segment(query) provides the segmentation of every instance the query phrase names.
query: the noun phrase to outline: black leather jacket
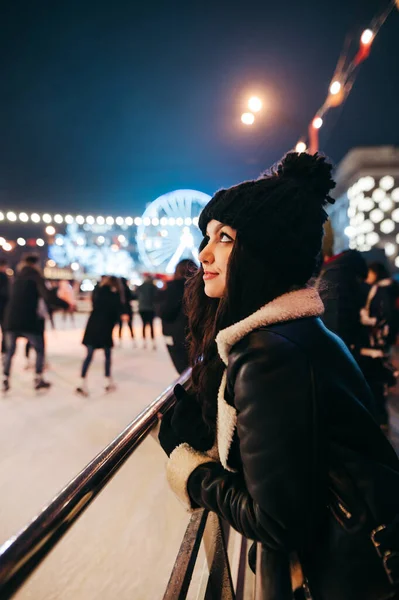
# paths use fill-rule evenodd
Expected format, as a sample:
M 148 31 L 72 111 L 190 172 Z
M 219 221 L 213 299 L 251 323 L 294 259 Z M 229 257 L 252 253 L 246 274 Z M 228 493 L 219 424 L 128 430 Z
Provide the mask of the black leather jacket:
M 330 466 L 334 459 L 335 447 L 340 452 L 345 449 L 399 473 L 399 460 L 367 409 L 372 409 L 373 400 L 369 389 L 356 363 L 342 341 L 325 327 L 319 318 L 311 317 L 262 327 L 251 332 L 233 346 L 229 353 L 224 401 L 228 404 L 227 412 L 235 422 L 219 425 L 218 438 L 225 430 L 230 437 L 225 446 L 228 450 L 220 462 L 209 462 L 196 467 L 187 480 L 187 491 L 194 507 L 204 507 L 219 514 L 243 535 L 262 544 L 262 552 L 268 555 L 263 576 L 264 598 L 286 598 L 278 590 L 289 567 L 289 557 L 294 552 L 302 555 L 317 552 L 317 532 L 324 518 L 328 489 L 327 479 Z M 312 392 L 316 394 L 322 412 L 323 428 L 321 445 L 315 440 Z M 396 514 L 397 506 L 392 505 L 392 514 Z

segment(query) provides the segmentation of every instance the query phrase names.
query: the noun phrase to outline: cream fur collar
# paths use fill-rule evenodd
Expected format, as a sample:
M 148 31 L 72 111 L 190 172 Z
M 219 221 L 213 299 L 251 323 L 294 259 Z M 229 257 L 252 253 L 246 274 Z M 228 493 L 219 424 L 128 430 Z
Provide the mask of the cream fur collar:
M 234 345 L 252 331 L 262 326 L 279 323 L 306 317 L 319 316 L 323 314 L 324 308 L 322 301 L 317 291 L 312 288 L 305 288 L 290 292 L 278 297 L 255 312 L 248 317 L 220 331 L 217 336 L 216 341 L 220 357 L 227 367 L 228 361 L 228 356 L 231 349 Z
M 306 317 L 319 316 L 324 313 L 324 306 L 317 291 L 311 287 L 290 292 L 277 298 L 243 320 L 219 332 L 216 339 L 219 355 L 227 367 L 229 352 L 234 345 L 252 331 L 262 326 L 279 323 Z M 227 370 L 226 368 L 219 389 L 218 395 L 217 428 L 217 440 L 219 459 L 226 470 L 233 471 L 228 464 L 228 457 L 236 426 L 237 416 L 235 408 L 227 403 L 225 399 L 225 392 L 227 377 Z

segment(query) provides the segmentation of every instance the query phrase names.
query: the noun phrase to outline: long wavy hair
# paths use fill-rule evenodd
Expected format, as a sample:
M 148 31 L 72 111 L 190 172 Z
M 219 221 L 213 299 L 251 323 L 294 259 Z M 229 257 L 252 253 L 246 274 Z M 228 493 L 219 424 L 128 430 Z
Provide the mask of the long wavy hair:
M 219 331 L 243 319 L 282 294 L 305 286 L 321 262 L 321 249 L 323 234 L 323 225 L 327 219 L 326 204 L 335 202 L 328 194 L 335 184 L 331 177 L 332 166 L 320 155 L 289 153 L 275 170 L 253 182 L 246 182 L 218 192 L 203 211 L 200 218 L 200 227 L 205 235 L 207 222 L 213 219 L 222 221 L 225 215 L 227 222 L 238 230 L 227 268 L 226 288 L 223 298 L 213 300 L 205 295 L 202 268 L 189 280 L 186 290 L 186 310 L 189 320 L 190 361 L 192 368 L 191 386 L 201 406 L 205 422 L 215 431 L 216 426 L 217 394 L 224 366 L 218 355 L 215 339 Z
M 217 395 L 224 367 L 218 354 L 215 338 L 219 331 L 245 318 L 275 298 L 292 288 L 275 277 L 272 269 L 268 269 L 264 256 L 260 257 L 243 244 L 238 231 L 228 264 L 225 295 L 219 299 L 210 298 L 205 295 L 202 266 L 187 282 L 185 292 L 185 309 L 189 322 L 189 354 L 192 371 L 190 386 L 202 408 L 203 419 L 211 430 L 216 431 Z

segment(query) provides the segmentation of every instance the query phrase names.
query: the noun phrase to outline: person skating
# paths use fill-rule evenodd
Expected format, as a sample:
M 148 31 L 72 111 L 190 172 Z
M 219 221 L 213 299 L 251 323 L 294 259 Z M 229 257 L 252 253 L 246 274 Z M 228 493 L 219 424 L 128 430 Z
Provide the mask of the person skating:
M 149 328 L 152 341 L 152 346 L 155 351 L 156 347 L 154 328 L 154 324 L 156 300 L 158 291 L 151 276 L 147 275 L 142 285 L 137 288 L 138 301 L 139 307 L 139 313 L 142 320 L 142 325 L 143 347 L 146 348 L 146 334 L 147 328 Z
M 43 324 L 43 311 L 46 305 L 51 299 L 40 269 L 39 257 L 34 254 L 25 256 L 17 268 L 17 273 L 11 289 L 9 301 L 5 312 L 4 327 L 6 334 L 6 351 L 3 362 L 3 390 L 7 392 L 10 387 L 10 376 L 12 361 L 16 348 L 17 339 L 23 337 L 27 339 L 36 352 L 34 390 L 47 389 L 52 385 L 43 379 L 43 372 L 45 357 L 44 353 Z M 62 308 L 68 307 L 64 301 L 59 300 L 57 304 Z
M 119 320 L 119 339 L 121 344 L 122 336 L 123 323 L 126 323 L 128 327 L 134 347 L 136 346 L 134 334 L 133 323 L 133 317 L 132 300 L 135 298 L 127 283 L 127 279 L 121 276 L 120 280 L 120 291 L 122 308 L 121 309 L 121 314 Z
M 189 312 L 191 378 L 188 392 L 178 385 L 175 392 L 177 402 L 170 418 L 162 419 L 159 440 L 168 456 L 167 477 L 173 491 L 189 512 L 202 508 L 214 512 L 254 544 L 250 553 L 250 564 L 257 576 L 257 598 L 264 600 L 293 598 L 294 592 L 308 598 L 328 600 L 372 600 L 399 599 L 399 458 L 368 410 L 373 402 L 368 386 L 352 354 L 339 337 L 328 330 L 320 319 L 324 308 L 318 292 L 308 284 L 319 266 L 326 204 L 334 202 L 328 193 L 335 185 L 331 177 L 332 168 L 321 155 L 289 153 L 273 172 L 217 193 L 200 214 L 199 225 L 204 237 L 199 256 L 201 270 L 188 282 L 186 299 Z
M 187 279 L 193 275 L 197 269 L 196 265 L 192 260 L 186 259 L 177 264 L 173 281 L 168 281 L 166 289 L 159 293 L 157 305 L 157 312 L 162 321 L 162 330 L 169 354 L 176 369 L 179 374 L 188 368 L 189 364 L 187 336 L 188 321 L 183 304 L 184 290 Z
M 8 267 L 8 263 L 5 259 L 1 259 L 0 262 L 0 326 L 2 338 L 1 345 L 1 353 L 3 356 L 6 352 L 6 348 L 5 337 L 3 326 L 5 312 L 6 306 L 8 302 L 10 289 L 10 283 L 9 278 L 6 272 Z
M 105 391 L 109 392 L 115 390 L 115 385 L 112 378 L 111 371 L 111 363 L 113 342 L 112 335 L 115 325 L 118 321 L 121 313 L 121 302 L 118 285 L 118 281 L 116 277 L 111 276 L 102 278 L 101 282 L 92 297 L 93 305 L 92 311 L 88 320 L 82 343 L 87 347 L 87 355 L 82 364 L 80 385 L 75 389 L 79 395 L 88 396 L 89 394 L 87 383 L 87 374 L 96 349 L 103 349 L 105 356 Z

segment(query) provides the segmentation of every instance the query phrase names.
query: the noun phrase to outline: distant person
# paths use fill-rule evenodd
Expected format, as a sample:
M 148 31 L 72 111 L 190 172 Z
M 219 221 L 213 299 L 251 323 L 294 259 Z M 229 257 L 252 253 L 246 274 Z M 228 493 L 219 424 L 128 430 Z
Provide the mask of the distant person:
M 17 339 L 22 336 L 28 340 L 36 352 L 36 360 L 34 386 L 34 390 L 47 389 L 52 385 L 43 379 L 44 355 L 43 323 L 46 312 L 46 302 L 50 302 L 50 295 L 43 278 L 40 267 L 39 258 L 36 254 L 26 255 L 18 267 L 16 276 L 12 286 L 9 300 L 6 310 L 4 322 L 4 328 L 6 332 L 6 354 L 4 358 L 4 367 L 3 390 L 7 391 L 10 387 L 9 379 L 12 361 L 16 348 Z M 58 298 L 58 305 L 62 308 L 68 305 Z
M 8 267 L 8 262 L 4 259 L 0 259 L 0 326 L 2 335 L 1 348 L 1 353 L 4 355 L 6 352 L 5 333 L 4 335 L 3 325 L 5 310 L 9 298 L 10 288 L 10 283 L 9 278 L 6 272 Z
M 395 318 L 395 301 L 396 289 L 388 271 L 382 263 L 375 262 L 370 264 L 366 284 L 366 296 L 364 305 L 360 312 L 362 327 L 362 333 L 359 354 L 359 364 L 368 383 L 374 395 L 379 413 L 378 420 L 383 429 L 388 430 L 388 414 L 386 406 L 388 394 L 388 388 L 396 384 L 396 375 L 394 367 L 390 364 L 390 354 L 391 346 L 395 341 L 397 332 Z
M 131 337 L 133 341 L 133 345 L 135 346 L 134 332 L 133 325 L 133 317 L 132 300 L 135 298 L 127 283 L 126 278 L 122 277 L 120 279 L 120 283 L 121 305 L 122 303 L 121 313 L 119 321 L 119 339 L 122 340 L 122 335 L 123 323 L 126 323 L 130 332 Z
M 186 280 L 197 271 L 197 266 L 192 260 L 186 259 L 178 263 L 175 270 L 174 279 L 168 282 L 166 289 L 160 292 L 158 302 L 158 313 L 162 321 L 162 330 L 169 354 L 178 373 L 180 374 L 189 367 L 189 361 L 187 339 L 188 318 L 184 310 L 183 299 Z
M 63 320 L 65 323 L 68 313 L 70 316 L 71 321 L 74 325 L 74 313 L 76 309 L 76 296 L 73 287 L 70 282 L 66 280 L 59 281 L 57 296 L 69 304 L 69 309 L 63 311 Z
M 142 285 L 137 288 L 139 312 L 142 322 L 143 348 L 146 348 L 146 334 L 147 328 L 149 328 L 154 351 L 156 348 L 154 329 L 155 306 L 158 291 L 151 276 L 147 275 Z
M 363 306 L 364 294 L 362 287 L 367 276 L 367 265 L 360 252 L 353 250 L 346 250 L 336 255 L 325 255 L 324 260 L 317 284 L 325 309 L 324 313 L 321 318 L 327 327 L 341 338 L 355 355 L 360 342 L 361 329 L 360 316 L 360 310 Z
M 102 277 L 100 284 L 92 295 L 93 306 L 92 311 L 88 320 L 82 343 L 87 347 L 87 355 L 82 365 L 81 376 L 81 382 L 75 391 L 80 395 L 87 397 L 89 394 L 87 383 L 87 374 L 96 349 L 103 349 L 105 356 L 105 392 L 112 392 L 115 388 L 111 373 L 111 364 L 113 341 L 112 336 L 113 330 L 120 317 L 121 309 L 121 303 L 117 277 L 112 276 Z

